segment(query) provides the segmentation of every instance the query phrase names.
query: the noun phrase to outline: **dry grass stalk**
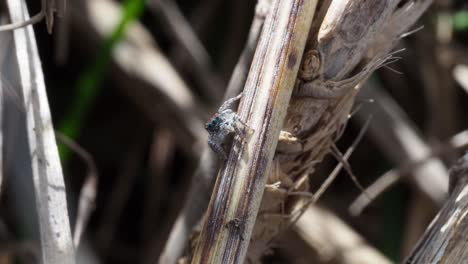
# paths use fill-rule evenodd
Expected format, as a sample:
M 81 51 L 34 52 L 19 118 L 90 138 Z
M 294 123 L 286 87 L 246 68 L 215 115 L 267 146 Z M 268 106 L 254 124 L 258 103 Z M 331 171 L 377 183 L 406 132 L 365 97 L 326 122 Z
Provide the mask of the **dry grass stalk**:
M 330 150 L 333 143 L 341 134 L 347 120 L 357 92 L 354 85 L 365 80 L 375 68 L 364 74 L 360 73 L 362 78 L 343 86 L 337 79 L 346 82 L 346 78 L 361 60 L 371 61 L 385 56 L 397 42 L 401 36 L 419 17 L 432 1 L 408 1 L 398 7 L 401 1 L 380 1 L 362 0 L 360 1 L 332 1 L 329 6 L 322 2 L 317 18 L 313 24 L 306 52 L 312 55 L 302 62 L 301 72 L 304 79 L 312 77 L 324 83 L 332 83 L 331 90 L 339 90 L 341 94 L 335 98 L 321 99 L 310 97 L 292 97 L 274 160 L 275 168 L 270 174 L 267 187 L 252 238 L 248 256 L 251 263 L 258 263 L 261 257 L 270 250 L 272 241 L 289 226 L 298 207 L 311 198 L 307 195 L 297 196 L 308 191 L 308 176 L 314 172 L 314 168 Z
M 280 135 L 267 186 L 252 236 L 247 258 L 250 263 L 259 263 L 262 256 L 270 250 L 272 241 L 294 221 L 298 207 L 311 200 L 308 185 L 308 176 L 314 172 L 314 165 L 320 162 L 329 151 L 334 142 L 342 133 L 359 87 L 358 84 L 364 81 L 375 69 L 389 61 L 390 57 L 385 57 L 397 42 L 426 9 L 432 1 L 420 1 L 373 1 L 369 0 L 349 1 L 321 1 L 317 18 L 313 24 L 296 86 L 300 88 L 292 99 L 285 120 L 283 130 Z M 360 67 L 360 72 L 353 76 L 347 78 L 361 61 L 369 61 L 366 67 Z M 234 221 L 234 229 L 240 226 Z
M 450 181 L 450 189 L 451 195 L 439 213 L 434 219 L 419 242 L 405 262 L 413 264 L 434 263 L 448 264 L 451 263 L 464 263 L 468 258 L 468 248 L 467 244 L 468 230 L 468 154 L 465 154 L 451 170 Z
M 420 134 L 417 128 L 406 115 L 403 110 L 392 98 L 392 97 L 375 82 L 370 80 L 364 87 L 358 97 L 362 99 L 367 98 L 372 98 L 377 102 L 367 106 L 368 111 L 357 113 L 357 119 L 361 121 L 367 119 L 366 115 L 370 112 L 375 117 L 370 126 L 369 135 L 384 152 L 388 159 L 401 166 L 399 173 L 394 172 L 381 177 L 375 182 L 395 182 L 399 178 L 398 174 L 409 175 L 413 176 L 410 179 L 418 189 L 428 197 L 436 204 L 441 205 L 446 195 L 446 191 L 448 184 L 448 172 L 441 160 L 437 159 L 429 145 Z M 351 213 L 355 215 L 360 213 L 369 202 L 366 196 L 361 195 L 358 203 L 353 204 L 351 208 Z M 381 186 L 387 186 L 378 184 L 369 188 L 368 191 L 373 200 L 384 190 L 374 187 Z M 417 160 L 424 160 L 418 167 L 412 164 Z
M 348 226 L 339 218 L 332 213 L 324 209 L 315 206 L 311 206 L 305 211 L 303 216 L 299 219 L 294 227 L 294 232 L 306 242 L 310 249 L 318 256 L 317 259 L 322 260 L 318 263 L 325 263 L 360 264 L 390 264 L 392 262 L 371 246 L 357 233 Z
M 41 20 L 45 18 L 48 32 L 51 34 L 52 32 L 54 21 L 54 13 L 57 13 L 60 18 L 65 14 L 66 4 L 66 0 L 42 0 L 41 3 L 42 7 L 40 12 L 31 17 L 27 19 L 14 22 L 10 24 L 0 25 L 0 31 L 8 31 L 13 30 L 37 23 L 41 21 Z
M 62 171 L 55 139 L 53 127 L 45 88 L 44 79 L 33 29 L 29 27 L 17 29 L 13 33 L 16 51 L 15 55 L 18 65 L 17 71 L 18 75 L 18 82 L 21 88 L 20 94 L 23 95 L 22 102 L 26 112 L 23 120 L 26 131 L 19 133 L 25 135 L 24 141 L 28 144 L 28 164 L 22 163 L 22 173 L 29 175 L 33 178 L 37 211 L 40 229 L 42 259 L 43 263 L 75 263 L 74 247 L 72 241 L 66 198 L 66 193 Z M 8 0 L 8 6 L 12 22 L 27 21 L 29 17 L 25 1 Z M 22 162 L 16 159 L 12 162 Z
M 247 80 L 238 113 L 254 132 L 246 138 L 243 144 L 240 139 L 235 140 L 230 154 L 219 174 L 209 206 L 205 223 L 199 238 L 198 244 L 193 256 L 192 263 L 243 263 L 246 255 L 253 227 L 260 204 L 269 169 L 283 121 L 287 109 L 299 66 L 300 59 L 303 52 L 317 1 L 291 1 L 275 1 L 266 19 Z
M 210 190 L 212 190 L 219 167 L 218 157 L 211 150 L 206 144 L 197 168 L 193 175 L 190 190 L 187 196 L 186 201 L 175 222 L 162 252 L 159 257 L 159 263 L 175 263 L 182 255 L 192 232 L 192 228 L 198 224 L 208 204 L 210 197 Z M 241 92 L 245 83 L 258 39 L 272 0 L 258 0 L 255 10 L 255 14 L 249 32 L 247 41 L 240 57 L 234 69 L 224 96 L 224 100 L 234 97 Z

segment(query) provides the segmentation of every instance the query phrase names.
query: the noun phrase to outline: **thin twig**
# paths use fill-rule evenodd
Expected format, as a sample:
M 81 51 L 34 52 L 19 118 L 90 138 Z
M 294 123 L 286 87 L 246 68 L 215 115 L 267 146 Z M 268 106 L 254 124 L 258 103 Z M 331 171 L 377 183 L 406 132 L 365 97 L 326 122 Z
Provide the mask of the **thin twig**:
M 41 10 L 40 12 L 29 19 L 25 21 L 20 21 L 18 22 L 0 26 L 0 32 L 3 31 L 8 31 L 17 29 L 25 27 L 29 25 L 32 25 L 39 22 L 45 17 L 45 13 L 44 10 Z
M 372 81 L 367 83 L 366 88 L 362 90 L 361 96 L 365 98 L 369 97 L 375 99 L 376 103 L 369 106 L 369 110 L 376 116 L 375 121 L 370 128 L 370 134 L 382 147 L 385 151 L 387 156 L 396 163 L 405 163 L 409 160 L 418 160 L 430 154 L 431 149 L 418 133 L 418 129 L 412 123 L 401 108 L 384 90 L 380 88 L 376 82 Z M 431 165 L 427 164 L 416 171 L 413 179 L 421 190 L 436 203 L 440 203 L 444 199 L 448 181 L 448 175 L 447 170 L 441 161 L 435 160 Z
M 335 168 L 330 175 L 326 180 L 320 187 L 318 191 L 314 194 L 314 203 L 318 201 L 325 191 L 326 191 L 337 176 L 343 167 L 343 163 L 339 163 Z M 343 156 L 343 160 L 348 160 L 351 155 L 357 147 L 357 146 L 360 142 L 365 134 L 371 121 L 371 118 L 368 118 L 361 129 L 358 135 L 352 144 L 347 150 Z
M 431 154 L 431 149 L 418 134 L 417 130 L 402 110 L 394 100 L 373 81 L 369 81 L 359 95 L 360 98 L 372 98 L 377 102 L 369 105 L 367 111 L 362 111 L 357 114 L 358 120 L 363 120 L 366 114 L 370 113 L 376 117 L 370 127 L 370 135 L 381 147 L 386 155 L 397 164 L 406 164 L 408 160 L 413 161 L 423 159 Z M 419 189 L 429 197 L 436 203 L 441 203 L 444 198 L 448 183 L 448 175 L 447 170 L 441 161 L 437 159 L 431 159 L 430 162 L 412 171 L 413 176 L 411 179 Z M 370 195 L 372 199 L 385 188 L 388 188 L 384 186 L 392 185 L 399 177 L 390 171 L 386 176 L 380 179 L 374 184 L 368 187 L 367 191 Z M 360 211 L 358 204 L 362 205 L 366 204 L 370 201 L 364 197 L 358 197 L 358 203 L 354 202 L 351 208 L 354 215 Z
M 53 26 L 54 18 L 54 13 L 57 12 L 60 17 L 64 15 L 65 12 L 66 0 L 42 0 L 41 5 L 41 11 L 32 17 L 22 21 L 13 22 L 13 23 L 5 25 L 0 25 L 0 31 L 8 31 L 17 29 L 21 28 L 38 23 L 44 18 L 46 18 L 46 24 L 48 33 L 51 34 Z
M 359 181 L 358 179 L 352 170 L 351 166 L 348 162 L 348 161 L 343 158 L 343 155 L 336 145 L 337 144 L 333 144 L 331 153 L 343 166 L 351 179 L 356 186 L 360 189 L 365 196 L 369 197 L 370 196 L 366 193 L 365 189 Z
M 368 198 L 361 195 L 350 205 L 349 210 L 352 215 L 360 215 L 364 209 L 368 207 L 370 203 L 376 199 L 380 195 L 390 188 L 404 177 L 408 176 L 419 168 L 427 163 L 432 162 L 437 158 L 459 151 L 463 151 L 468 149 L 468 131 L 463 131 L 456 134 L 445 143 L 436 148 L 432 149 L 430 153 L 421 159 L 410 161 L 399 166 L 398 168 L 390 170 L 381 176 L 365 190 L 371 195 L 370 201 Z
M 295 212 L 294 211 L 292 215 L 292 219 L 290 226 L 300 219 L 301 215 L 305 212 L 310 205 L 316 203 L 330 186 L 342 170 L 344 165 L 341 161 L 334 169 L 332 172 L 327 178 L 321 185 L 317 191 L 313 194 L 311 198 L 304 202 L 300 209 Z M 368 118 L 365 124 L 364 124 L 355 140 L 342 157 L 343 161 L 347 161 L 357 147 L 361 141 L 366 132 L 371 121 L 371 118 Z

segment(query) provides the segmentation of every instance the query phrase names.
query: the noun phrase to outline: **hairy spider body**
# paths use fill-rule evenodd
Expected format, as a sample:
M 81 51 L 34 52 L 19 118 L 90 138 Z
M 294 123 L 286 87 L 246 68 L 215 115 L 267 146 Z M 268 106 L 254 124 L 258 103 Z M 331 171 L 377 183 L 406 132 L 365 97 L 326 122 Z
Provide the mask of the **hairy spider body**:
M 205 128 L 208 132 L 208 144 L 213 151 L 221 157 L 219 158 L 225 159 L 227 158 L 227 154 L 223 146 L 226 141 L 228 136 L 233 134 L 238 135 L 243 139 L 245 136 L 245 132 L 246 128 L 249 129 L 245 123 L 241 121 L 239 116 L 233 110 L 229 109 L 230 105 L 241 98 L 242 94 L 241 94 L 233 98 L 229 99 L 225 102 L 222 105 L 218 110 L 218 112 L 214 114 L 206 124 Z

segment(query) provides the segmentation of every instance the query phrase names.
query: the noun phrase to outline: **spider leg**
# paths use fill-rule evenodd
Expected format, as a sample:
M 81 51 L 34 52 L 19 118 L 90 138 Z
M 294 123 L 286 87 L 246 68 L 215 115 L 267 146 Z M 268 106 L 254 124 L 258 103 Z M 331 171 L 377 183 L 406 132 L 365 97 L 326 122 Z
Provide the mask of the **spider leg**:
M 225 160 L 227 159 L 227 155 L 225 151 L 222 146 L 218 143 L 212 140 L 210 140 L 209 139 L 208 144 L 213 151 L 218 155 L 220 159 Z
M 241 136 L 242 137 L 246 137 L 244 136 L 248 133 L 250 134 L 254 132 L 254 130 L 238 117 L 236 119 L 237 126 L 236 124 L 236 133 L 240 134 Z
M 240 100 L 241 96 L 242 98 L 243 93 L 241 93 L 235 97 L 229 99 L 224 102 L 220 107 L 218 111 L 218 113 L 226 110 L 236 101 Z

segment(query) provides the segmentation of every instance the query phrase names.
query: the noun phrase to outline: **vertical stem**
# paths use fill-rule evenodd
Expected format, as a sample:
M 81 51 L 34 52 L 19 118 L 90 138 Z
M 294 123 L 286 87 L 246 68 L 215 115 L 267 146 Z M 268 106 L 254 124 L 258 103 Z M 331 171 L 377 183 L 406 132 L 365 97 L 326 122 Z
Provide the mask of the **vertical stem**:
M 34 192 L 40 229 L 42 262 L 49 264 L 75 264 L 75 254 L 71 234 L 66 198 L 66 191 L 52 123 L 40 59 L 32 26 L 14 30 L 15 57 L 18 63 L 18 80 L 20 85 L 25 115 L 25 140 L 29 152 L 28 159 L 21 164 L 22 172 L 31 176 L 34 183 Z M 12 23 L 28 20 L 29 17 L 25 1 L 8 0 L 8 6 Z
M 206 219 L 191 263 L 244 263 L 246 254 L 252 231 L 263 194 L 264 187 L 271 162 L 289 102 L 315 9 L 317 1 L 291 0 L 278 0 L 273 2 L 269 13 L 266 19 L 247 80 L 239 110 L 239 115 L 253 131 L 245 139 L 235 138 L 229 157 L 223 165 L 219 173 L 209 206 Z

